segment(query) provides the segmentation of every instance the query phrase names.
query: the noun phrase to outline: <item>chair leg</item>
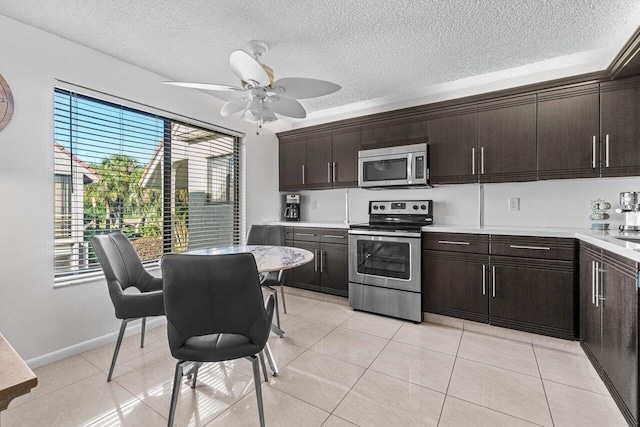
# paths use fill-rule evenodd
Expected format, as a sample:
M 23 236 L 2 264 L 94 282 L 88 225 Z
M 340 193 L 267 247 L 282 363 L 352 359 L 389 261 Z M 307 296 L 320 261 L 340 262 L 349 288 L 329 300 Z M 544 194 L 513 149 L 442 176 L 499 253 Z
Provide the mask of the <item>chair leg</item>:
M 168 421 L 168 427 L 173 427 L 174 420 L 176 407 L 179 394 L 180 393 L 181 379 L 183 375 L 183 365 L 184 361 L 180 361 L 176 364 L 176 368 L 174 378 L 173 388 L 170 406 L 170 409 Z
M 281 293 L 281 297 L 283 309 L 283 311 L 286 315 L 287 314 L 285 298 L 284 288 L 284 284 L 283 283 L 280 287 Z
M 268 343 L 266 343 L 264 350 L 266 357 L 271 369 L 274 376 L 278 375 L 278 369 L 272 354 Z
M 146 325 L 146 317 L 143 317 L 142 319 L 141 338 L 141 343 L 140 347 L 143 348 L 144 346 L 145 331 Z
M 264 376 L 265 382 L 268 382 L 268 376 L 264 359 L 263 353 L 261 352 L 258 353 L 260 362 Z
M 193 379 L 191 387 L 193 389 L 195 389 L 196 385 L 198 371 L 200 367 L 202 364 L 201 362 L 197 362 L 194 367 L 192 371 L 193 375 Z
M 111 381 L 112 376 L 115 366 L 117 358 L 125 331 L 129 319 L 124 319 L 121 324 L 121 325 L 113 356 L 112 361 L 108 375 L 107 382 Z
M 258 365 L 258 359 L 255 355 L 251 357 L 253 367 L 254 379 L 259 416 L 260 424 L 261 427 L 265 426 L 264 412 L 262 396 L 260 374 L 260 369 Z
M 276 323 L 279 329 L 281 327 L 280 324 L 279 308 L 278 297 L 277 289 L 272 289 L 272 293 L 274 296 L 274 308 L 276 316 Z

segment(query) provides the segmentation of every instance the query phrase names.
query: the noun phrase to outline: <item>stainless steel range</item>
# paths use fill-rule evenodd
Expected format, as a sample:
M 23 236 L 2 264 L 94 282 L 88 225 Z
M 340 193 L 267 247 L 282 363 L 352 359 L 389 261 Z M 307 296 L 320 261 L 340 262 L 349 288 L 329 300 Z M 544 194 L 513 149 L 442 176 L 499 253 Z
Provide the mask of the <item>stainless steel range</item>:
M 421 295 L 421 227 L 433 224 L 433 202 L 429 200 L 410 200 L 408 201 L 370 201 L 369 206 L 369 223 L 352 225 L 349 231 L 349 303 L 352 308 L 418 322 L 422 322 Z

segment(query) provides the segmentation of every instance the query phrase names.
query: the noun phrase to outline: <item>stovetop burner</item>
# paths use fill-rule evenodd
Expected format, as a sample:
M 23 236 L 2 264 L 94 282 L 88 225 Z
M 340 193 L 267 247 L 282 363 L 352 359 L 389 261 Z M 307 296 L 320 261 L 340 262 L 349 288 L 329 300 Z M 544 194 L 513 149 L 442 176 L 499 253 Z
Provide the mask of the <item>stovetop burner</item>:
M 420 232 L 422 227 L 426 225 L 431 225 L 433 221 L 433 217 L 432 213 L 433 209 L 431 200 L 411 200 L 407 201 L 373 201 L 369 202 L 369 223 L 351 225 L 351 229 L 369 230 L 376 231 Z
M 363 223 L 361 224 L 353 224 L 349 227 L 352 229 L 373 230 L 380 231 L 388 231 L 411 232 L 420 232 L 423 225 L 431 225 L 429 224 L 414 225 L 408 224 L 375 224 Z

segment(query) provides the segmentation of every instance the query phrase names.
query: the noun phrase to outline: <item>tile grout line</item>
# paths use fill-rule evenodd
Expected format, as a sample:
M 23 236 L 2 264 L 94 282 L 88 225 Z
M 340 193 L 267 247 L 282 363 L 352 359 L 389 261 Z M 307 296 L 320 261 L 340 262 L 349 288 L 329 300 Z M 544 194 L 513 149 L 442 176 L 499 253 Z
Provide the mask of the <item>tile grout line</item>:
M 444 394 L 445 396 L 440 413 L 437 424 L 438 425 L 440 424 L 442 415 L 444 411 L 444 406 L 446 402 L 448 395 L 448 393 L 453 375 L 455 368 L 456 363 L 458 359 L 458 356 L 464 334 L 464 329 L 462 329 L 462 331 L 460 335 L 460 339 L 457 347 L 456 354 L 454 359 L 454 363 L 452 367 L 450 377 Z
M 532 347 L 534 355 L 540 376 L 540 379 L 547 404 L 547 406 L 552 423 L 555 427 L 555 423 L 553 419 L 553 415 L 550 406 L 549 400 L 544 382 L 537 357 L 534 346 L 532 344 Z

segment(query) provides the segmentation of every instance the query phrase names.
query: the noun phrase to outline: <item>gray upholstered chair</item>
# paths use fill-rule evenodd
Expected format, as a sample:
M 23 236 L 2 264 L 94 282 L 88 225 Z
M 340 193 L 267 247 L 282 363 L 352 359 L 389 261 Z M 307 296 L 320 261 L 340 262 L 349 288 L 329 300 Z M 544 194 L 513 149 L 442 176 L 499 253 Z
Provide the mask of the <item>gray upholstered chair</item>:
M 280 225 L 252 225 L 249 231 L 246 244 L 249 245 L 261 245 L 284 246 L 284 227 Z M 271 291 L 275 299 L 276 324 L 280 327 L 279 304 L 277 291 L 273 286 L 280 286 L 282 306 L 286 315 L 286 306 L 284 290 L 284 283 L 286 276 L 286 271 L 282 270 L 278 272 L 270 272 L 262 282 L 262 286 Z
M 91 241 L 107 281 L 110 296 L 115 309 L 116 318 L 122 319 L 122 321 L 107 380 L 110 383 L 125 330 L 128 322 L 142 318 L 141 347 L 144 347 L 144 340 L 146 321 L 146 317 L 164 315 L 164 309 L 162 287 L 162 279 L 154 277 L 146 271 L 135 249 L 122 232 L 115 232 L 109 234 L 92 236 Z M 136 287 L 141 293 L 124 293 L 125 288 Z
M 163 287 L 169 345 L 172 356 L 177 359 L 168 424 L 172 427 L 183 374 L 193 376 L 192 388 L 195 388 L 198 369 L 204 362 L 218 362 L 247 357 L 253 364 L 253 372 L 261 427 L 264 425 L 259 359 L 266 377 L 265 363 L 261 352 L 267 344 L 272 320 L 274 305 L 273 295 L 269 297 L 265 308 L 260 287 L 259 277 L 254 257 L 247 253 L 214 256 L 204 255 L 166 254 L 162 260 Z

